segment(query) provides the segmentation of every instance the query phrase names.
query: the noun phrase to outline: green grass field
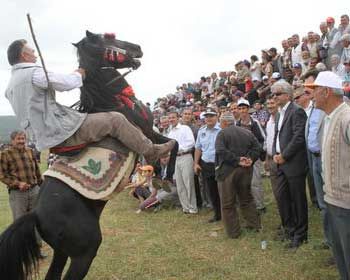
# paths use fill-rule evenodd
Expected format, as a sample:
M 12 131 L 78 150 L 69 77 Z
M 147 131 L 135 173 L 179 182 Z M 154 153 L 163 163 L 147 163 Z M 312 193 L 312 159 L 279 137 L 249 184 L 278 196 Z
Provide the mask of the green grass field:
M 265 181 L 265 199 L 268 205 L 268 211 L 263 217 L 263 231 L 259 233 L 252 233 L 244 232 L 240 239 L 234 240 L 226 238 L 221 223 L 213 224 L 208 224 L 207 220 L 212 216 L 208 210 L 201 210 L 198 215 L 185 215 L 178 209 L 163 209 L 156 213 L 151 212 L 147 213 L 136 214 L 137 201 L 131 198 L 124 192 L 108 203 L 102 215 L 101 224 L 103 235 L 103 241 L 86 279 L 95 280 L 126 280 L 153 279 L 151 280 L 192 279 L 204 280 L 215 279 L 279 279 L 284 280 L 297 279 L 313 280 L 322 279 L 326 280 L 340 279 L 335 267 L 326 267 L 325 262 L 331 253 L 326 250 L 315 250 L 314 246 L 322 242 L 322 237 L 319 212 L 311 206 L 309 210 L 309 243 L 301 247 L 295 252 L 290 252 L 284 249 L 284 243 L 273 241 L 275 230 L 279 223 L 276 207 L 267 179 Z M 12 218 L 8 204 L 8 195 L 5 187 L 0 184 L 0 231 L 4 230 L 11 222 Z M 44 279 L 52 253 L 50 247 L 45 247 L 45 251 L 49 254 L 49 258 L 40 264 L 41 279 Z M 267 250 L 261 250 L 261 243 L 263 239 L 267 240 Z

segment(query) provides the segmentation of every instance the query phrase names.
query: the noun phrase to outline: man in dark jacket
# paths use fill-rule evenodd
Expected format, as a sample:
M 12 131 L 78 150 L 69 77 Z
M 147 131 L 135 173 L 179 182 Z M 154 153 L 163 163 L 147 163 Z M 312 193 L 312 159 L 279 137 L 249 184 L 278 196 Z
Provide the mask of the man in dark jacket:
M 278 195 L 277 202 L 281 218 L 283 228 L 286 235 L 291 241 L 287 246 L 289 248 L 298 248 L 302 243 L 307 241 L 308 219 L 308 213 L 305 187 L 305 183 L 307 164 L 305 138 L 305 126 L 307 117 L 305 111 L 297 105 L 291 102 L 293 91 L 292 85 L 284 81 L 278 81 L 271 87 L 272 95 L 274 93 L 276 101 L 280 108 L 280 112 L 276 115 L 275 130 L 275 134 L 273 146 L 273 159 L 277 166 L 277 181 Z
M 262 148 L 265 140 L 265 134 L 258 120 L 254 119 L 250 116 L 249 111 L 250 105 L 248 101 L 244 99 L 238 100 L 238 106 L 240 114 L 240 120 L 236 122 L 236 126 L 238 126 L 247 129 L 252 132 L 252 133 L 257 139 Z M 253 172 L 251 186 L 252 194 L 255 200 L 256 206 L 259 212 L 265 213 L 266 209 L 264 202 L 264 191 L 262 178 L 261 174 L 262 166 L 262 160 L 257 160 L 253 166 Z M 263 160 L 266 158 L 265 153 L 262 153 L 260 158 Z
M 239 203 L 242 214 L 245 219 L 247 224 L 247 228 L 255 230 L 260 230 L 260 220 L 251 191 L 251 182 L 253 169 L 251 165 L 258 159 L 261 152 L 261 147 L 254 135 L 248 130 L 232 125 L 234 121 L 233 115 L 227 112 L 220 117 L 220 124 L 222 129 L 217 136 L 215 145 L 216 153 L 215 163 L 216 177 L 218 184 L 221 204 L 222 218 L 227 235 L 231 238 L 238 238 L 240 234 L 240 229 L 239 216 L 236 209 L 237 199 Z

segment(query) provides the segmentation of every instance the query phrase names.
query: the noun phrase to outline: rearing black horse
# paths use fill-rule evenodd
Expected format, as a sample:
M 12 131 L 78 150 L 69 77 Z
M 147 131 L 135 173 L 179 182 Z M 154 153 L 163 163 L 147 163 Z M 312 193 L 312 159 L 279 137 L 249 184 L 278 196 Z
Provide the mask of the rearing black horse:
M 139 59 L 143 56 L 140 46 L 132 43 L 120 41 L 115 38 L 114 34 L 96 34 L 86 31 L 86 37 L 76 44 L 73 45 L 77 48 L 80 66 L 86 70 L 86 76 L 83 87 L 81 89 L 80 104 L 78 108 L 80 112 L 94 113 L 108 111 L 117 111 L 125 115 L 128 120 L 140 128 L 146 137 L 156 144 L 162 144 L 171 140 L 153 130 L 153 116 L 149 108 L 136 98 L 132 88 L 127 82 L 123 75 L 120 74 L 117 69 L 127 68 L 128 67 L 136 69 L 141 65 Z M 170 160 L 167 169 L 166 179 L 171 181 L 174 173 L 178 144 L 176 144 L 170 155 Z
M 31 274 L 36 272 L 40 250 L 35 235 L 35 228 L 39 231 L 40 235 L 54 250 L 53 258 L 45 280 L 61 280 L 63 270 L 68 258 L 72 260 L 63 280 L 80 280 L 85 277 L 101 243 L 102 238 L 99 220 L 105 205 L 106 201 L 87 199 L 64 183 L 52 177 L 45 177 L 40 192 L 37 204 L 34 211 L 18 219 L 0 235 L 0 278 L 8 280 L 22 280 L 31 279 Z M 137 100 L 124 78 L 116 69 L 130 67 L 136 69 L 140 64 L 137 58 L 142 57 L 142 52 L 139 46 L 126 42 L 116 40 L 112 34 L 99 35 L 88 32 L 86 37 L 75 45 L 78 50 L 79 62 L 80 66 L 86 69 L 87 75 L 81 90 L 81 102 L 78 110 L 90 113 L 115 110 L 124 113 L 128 119 L 140 127 L 146 136 L 158 143 L 163 143 L 170 140 L 154 132 L 152 128 L 153 122 L 151 113 L 142 103 Z M 174 164 L 177 151 L 177 144 L 170 154 Z M 170 171 L 167 175 L 170 180 L 174 167 L 170 167 Z

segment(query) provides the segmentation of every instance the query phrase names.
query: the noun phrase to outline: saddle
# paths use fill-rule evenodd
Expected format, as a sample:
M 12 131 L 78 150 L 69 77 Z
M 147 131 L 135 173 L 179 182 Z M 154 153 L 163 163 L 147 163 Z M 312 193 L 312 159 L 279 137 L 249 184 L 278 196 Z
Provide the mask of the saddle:
M 109 137 L 108 137 L 97 143 L 86 144 L 72 147 L 61 147 L 50 151 L 58 153 L 58 158 L 53 164 L 43 175 L 53 177 L 62 181 L 88 199 L 99 200 L 108 200 L 124 189 L 124 186 L 129 182 L 129 177 L 132 173 L 137 155 L 129 150 L 117 140 Z

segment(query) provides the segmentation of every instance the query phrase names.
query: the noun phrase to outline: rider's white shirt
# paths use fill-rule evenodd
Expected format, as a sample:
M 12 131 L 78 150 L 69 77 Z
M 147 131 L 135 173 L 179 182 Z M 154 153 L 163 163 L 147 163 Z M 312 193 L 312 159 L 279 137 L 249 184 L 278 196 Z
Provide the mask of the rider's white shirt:
M 54 90 L 62 92 L 63 91 L 67 91 L 72 90 L 72 89 L 81 87 L 83 85 L 82 81 L 82 77 L 80 73 L 79 72 L 75 72 L 68 74 L 60 74 L 58 73 L 48 72 L 48 76 L 51 84 L 52 84 Z M 32 80 L 33 84 L 38 87 L 44 89 L 48 88 L 47 87 L 47 81 L 46 79 L 44 70 L 41 68 L 37 68 L 33 73 Z

